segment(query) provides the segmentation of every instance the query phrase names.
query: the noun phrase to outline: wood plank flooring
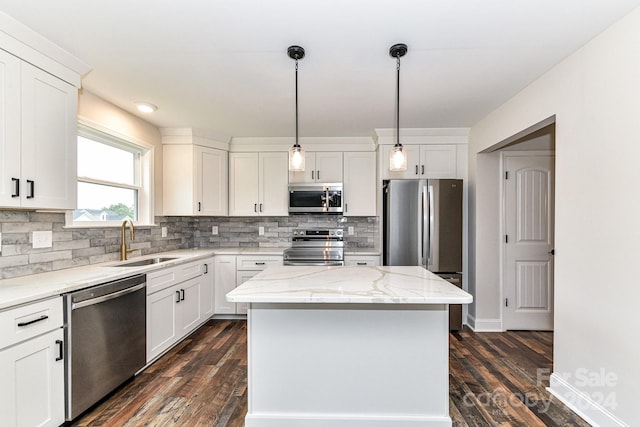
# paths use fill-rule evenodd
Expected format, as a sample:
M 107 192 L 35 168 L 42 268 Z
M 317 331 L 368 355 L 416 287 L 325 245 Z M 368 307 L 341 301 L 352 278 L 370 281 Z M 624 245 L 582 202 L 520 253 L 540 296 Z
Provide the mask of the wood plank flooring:
M 246 321 L 211 320 L 144 371 L 75 422 L 73 426 L 175 426 L 242 427 L 247 409 L 247 392 Z M 538 332 L 474 333 L 467 330 L 450 334 L 450 413 L 455 427 L 474 426 L 590 426 L 545 391 L 552 365 L 552 332 Z

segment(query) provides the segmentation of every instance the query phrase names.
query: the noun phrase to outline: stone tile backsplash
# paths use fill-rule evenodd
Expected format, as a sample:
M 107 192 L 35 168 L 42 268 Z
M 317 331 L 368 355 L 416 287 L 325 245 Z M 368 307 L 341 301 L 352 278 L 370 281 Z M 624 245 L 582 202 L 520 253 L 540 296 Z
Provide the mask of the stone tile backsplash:
M 127 244 L 136 251 L 130 257 L 187 248 L 248 247 L 289 247 L 293 228 L 344 228 L 347 247 L 356 248 L 375 248 L 379 229 L 379 217 L 344 217 L 337 215 L 294 215 L 287 217 L 156 217 L 157 227 L 136 227 L 134 241 Z M 4 279 L 109 261 L 119 260 L 121 233 L 120 227 L 65 228 L 65 213 L 6 210 L 0 210 L 0 231 L 2 235 L 0 258 L 0 278 Z M 52 231 L 54 245 L 50 248 L 36 249 L 32 247 L 32 231 Z M 161 227 L 168 227 L 167 237 L 161 237 Z M 347 236 L 347 229 L 354 226 L 354 236 Z M 212 226 L 218 226 L 218 235 L 212 235 Z M 259 227 L 264 227 L 264 236 L 258 236 Z M 127 229 L 127 242 L 129 242 L 129 233 Z

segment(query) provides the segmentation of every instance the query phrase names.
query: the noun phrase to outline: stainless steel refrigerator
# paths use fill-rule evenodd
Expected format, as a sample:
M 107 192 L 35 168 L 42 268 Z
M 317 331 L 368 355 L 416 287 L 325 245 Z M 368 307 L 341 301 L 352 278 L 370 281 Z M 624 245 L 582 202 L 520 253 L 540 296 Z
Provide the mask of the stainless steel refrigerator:
M 461 288 L 462 254 L 462 198 L 463 186 L 462 180 L 448 179 L 434 179 L 432 180 L 394 180 L 386 181 L 383 190 L 383 214 L 384 222 L 383 245 L 383 257 L 384 265 L 406 266 L 419 265 L 437 274 L 457 286 Z M 457 330 L 461 328 L 461 306 L 450 305 L 450 329 Z

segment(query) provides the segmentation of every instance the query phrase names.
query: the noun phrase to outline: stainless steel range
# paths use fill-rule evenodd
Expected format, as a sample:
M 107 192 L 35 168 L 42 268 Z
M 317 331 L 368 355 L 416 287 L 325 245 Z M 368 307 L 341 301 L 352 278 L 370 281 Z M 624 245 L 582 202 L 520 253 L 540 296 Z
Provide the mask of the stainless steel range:
M 344 265 L 344 252 L 343 229 L 293 229 L 292 246 L 284 251 L 284 265 L 302 265 L 325 266 L 340 266 Z

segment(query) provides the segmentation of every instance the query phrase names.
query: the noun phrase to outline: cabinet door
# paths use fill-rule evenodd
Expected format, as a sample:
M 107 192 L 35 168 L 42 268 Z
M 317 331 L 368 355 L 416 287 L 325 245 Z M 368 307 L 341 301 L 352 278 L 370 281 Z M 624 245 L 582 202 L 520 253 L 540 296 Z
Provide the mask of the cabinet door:
M 43 71 L 23 62 L 21 66 L 22 108 L 22 130 L 21 191 L 23 207 L 62 209 L 75 209 L 77 204 L 77 88 Z
M 259 211 L 259 215 L 274 216 L 288 216 L 288 153 L 275 152 L 271 153 L 260 153 L 260 170 L 259 188 L 260 192 Z
M 230 153 L 229 156 L 229 216 L 254 216 L 258 215 L 259 194 L 259 164 L 258 153 Z
M 20 60 L 7 52 L 0 50 L 0 207 L 15 207 L 20 206 L 21 198 L 16 196 L 18 181 L 21 177 L 20 164 L 21 138 L 20 131 L 20 87 L 18 83 L 20 79 Z
M 226 294 L 234 289 L 236 285 L 236 256 L 224 255 L 222 256 L 216 256 L 214 259 L 214 278 L 215 300 L 215 314 L 235 314 L 236 310 L 235 303 L 229 302 L 226 299 Z
M 0 411 L 3 425 L 12 426 L 58 426 L 64 423 L 65 416 L 64 409 L 64 363 L 62 359 L 61 348 L 63 341 L 63 329 L 58 329 L 4 350 L 0 351 L 0 378 L 2 378 L 2 387 L 0 387 Z
M 393 145 L 382 145 L 380 161 L 380 175 L 382 180 L 389 179 L 415 179 L 420 178 L 420 153 L 419 146 L 415 145 L 404 145 L 406 156 L 407 154 L 407 170 L 405 171 L 394 172 L 389 170 L 389 157 Z
M 238 271 L 236 278 L 236 286 L 240 286 L 240 285 L 260 272 L 261 271 Z M 249 303 L 236 303 L 236 314 L 247 314 L 248 310 Z
M 196 172 L 196 213 L 200 215 L 225 216 L 228 214 L 228 153 L 224 151 L 204 147 L 196 146 L 195 154 L 197 163 Z
M 339 183 L 343 181 L 343 152 L 316 152 L 315 157 L 315 178 L 316 182 L 325 183 Z
M 376 216 L 376 159 L 375 152 L 344 152 L 344 216 Z
M 204 265 L 201 287 L 201 307 L 202 319 L 203 321 L 209 319 L 214 313 L 214 264 L 213 259 L 206 259 Z
M 194 146 L 188 145 L 163 145 L 163 215 L 193 215 L 197 208 L 197 203 L 194 186 L 196 185 L 194 168 L 195 166 L 194 161 L 195 155 L 194 150 Z
M 457 163 L 456 154 L 457 147 L 454 145 L 422 145 L 420 148 L 420 165 L 421 178 L 456 178 L 456 167 Z
M 288 172 L 288 183 L 309 183 L 315 181 L 315 152 L 305 152 L 305 171 L 296 172 L 292 171 Z M 288 167 L 288 154 L 287 156 L 287 169 Z
M 177 309 L 178 299 L 180 298 L 179 285 L 171 287 L 155 293 L 147 297 L 147 362 L 152 360 L 176 342 L 179 338 L 179 333 L 177 329 Z
M 202 275 L 198 277 L 188 280 L 177 285 L 180 295 L 180 301 L 177 305 L 178 311 L 179 338 L 182 338 L 198 326 L 202 317 L 201 312 L 201 289 Z

